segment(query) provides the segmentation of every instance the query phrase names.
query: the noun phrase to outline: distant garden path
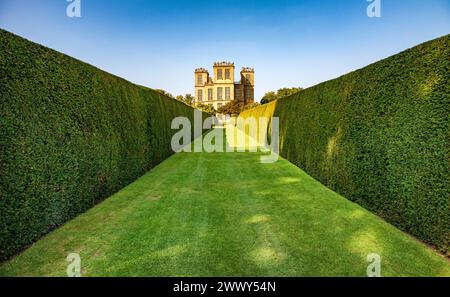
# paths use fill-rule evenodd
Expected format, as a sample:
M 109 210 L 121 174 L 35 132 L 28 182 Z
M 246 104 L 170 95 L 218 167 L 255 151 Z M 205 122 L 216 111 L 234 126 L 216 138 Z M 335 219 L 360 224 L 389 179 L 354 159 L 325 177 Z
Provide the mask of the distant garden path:
M 68 253 L 80 253 L 83 276 L 366 276 L 367 254 L 378 253 L 382 258 L 381 271 L 382 276 L 450 275 L 450 265 L 448 261 L 430 249 L 369 212 L 325 187 L 286 160 L 281 160 L 273 164 L 260 164 L 260 153 L 180 153 L 168 159 L 137 181 L 98 205 L 43 238 L 26 251 L 0 267 L 0 275 L 65 276 Z

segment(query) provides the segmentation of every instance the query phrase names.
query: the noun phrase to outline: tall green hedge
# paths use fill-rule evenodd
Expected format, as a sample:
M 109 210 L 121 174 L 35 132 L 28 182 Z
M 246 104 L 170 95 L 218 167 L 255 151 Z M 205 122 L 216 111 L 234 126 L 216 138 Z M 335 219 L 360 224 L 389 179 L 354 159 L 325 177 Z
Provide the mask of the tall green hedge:
M 0 259 L 5 259 L 46 233 L 94 205 L 133 181 L 172 154 L 170 143 L 174 131 L 170 127 L 172 119 L 177 116 L 185 116 L 192 119 L 194 111 L 191 107 L 146 88 L 138 86 L 69 57 L 16 36 L 0 29 Z
M 443 37 L 423 44 L 344 76 L 318 85 L 276 102 L 273 115 L 280 118 L 281 155 L 332 189 L 367 208 L 404 230 L 436 246 L 445 253 L 449 253 L 450 231 L 450 176 L 449 172 L 450 150 L 450 34 Z M 244 117 L 257 115 L 262 107 L 242 113 Z

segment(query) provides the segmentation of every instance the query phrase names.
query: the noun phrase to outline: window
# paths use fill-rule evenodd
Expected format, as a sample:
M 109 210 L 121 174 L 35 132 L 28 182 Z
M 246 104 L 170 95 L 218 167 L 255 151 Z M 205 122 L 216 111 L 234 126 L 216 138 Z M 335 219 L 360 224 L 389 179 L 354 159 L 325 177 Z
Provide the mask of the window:
M 253 95 L 252 93 L 252 89 L 250 88 L 246 88 L 245 92 L 245 96 L 246 100 L 251 99 L 252 99 Z
M 223 73 L 222 69 L 217 69 L 217 78 L 218 80 L 222 80 L 223 78 Z
M 246 74 L 246 76 L 245 76 L 247 81 L 250 82 L 250 78 L 251 78 L 250 74 Z
M 222 100 L 223 96 L 223 89 L 222 87 L 218 87 L 217 90 L 217 100 Z
M 230 87 L 226 87 L 225 90 L 225 100 L 229 100 L 231 99 L 230 94 Z
M 230 69 L 225 69 L 225 78 L 226 80 L 230 80 L 230 78 L 231 80 Z
M 236 88 L 235 91 L 235 100 L 239 100 L 237 101 L 241 100 L 241 93 L 240 88 Z
M 203 90 L 199 89 L 201 90 L 198 90 L 198 101 L 202 101 L 203 99 Z
M 197 79 L 198 85 L 203 85 L 203 75 L 202 74 L 198 74 L 198 75 Z
M 208 101 L 212 101 L 213 99 L 213 89 L 209 88 L 208 91 Z

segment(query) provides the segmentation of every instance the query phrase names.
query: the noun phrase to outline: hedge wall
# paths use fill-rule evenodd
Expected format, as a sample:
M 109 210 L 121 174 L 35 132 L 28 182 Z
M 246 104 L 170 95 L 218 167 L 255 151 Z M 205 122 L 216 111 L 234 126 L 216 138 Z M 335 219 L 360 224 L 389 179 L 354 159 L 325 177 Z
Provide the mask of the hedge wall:
M 152 90 L 138 86 L 74 59 L 16 36 L 0 29 L 0 259 L 5 259 L 46 233 L 89 208 L 133 181 L 172 154 L 170 143 L 173 132 L 170 128 L 171 120 L 178 115 L 193 118 L 193 108 L 164 96 Z
M 418 46 L 349 74 L 305 90 L 274 103 L 273 116 L 280 117 L 280 151 L 283 156 L 335 191 L 371 210 L 400 228 L 436 246 L 445 253 L 449 253 L 450 231 L 450 176 L 449 171 L 450 149 L 449 141 L 450 89 L 450 35 L 443 37 Z M 241 116 L 257 116 L 265 106 L 245 112 Z

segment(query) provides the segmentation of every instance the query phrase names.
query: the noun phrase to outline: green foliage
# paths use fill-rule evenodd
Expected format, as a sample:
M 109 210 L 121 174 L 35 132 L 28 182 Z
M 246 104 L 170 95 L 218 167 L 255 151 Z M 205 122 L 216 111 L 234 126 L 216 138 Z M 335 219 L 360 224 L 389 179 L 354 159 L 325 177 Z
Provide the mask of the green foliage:
M 194 99 L 192 95 L 190 94 L 186 94 L 185 96 L 181 95 L 176 96 L 175 99 L 181 102 L 183 102 L 187 104 L 188 105 L 192 105 L 193 99 Z
M 178 99 L 176 98 L 170 93 L 162 89 L 156 89 L 153 91 L 155 91 L 165 96 L 170 98 L 171 99 Z
M 189 105 L 193 105 L 192 104 L 194 100 L 194 97 L 190 94 L 186 94 L 184 97 L 184 102 Z
M 302 89 L 303 88 L 298 88 L 294 87 L 292 88 L 282 88 L 277 91 L 277 96 L 279 99 L 285 97 L 292 95 L 301 91 Z
M 86 210 L 131 182 L 172 154 L 170 137 L 177 131 L 171 130 L 171 122 L 174 117 L 183 116 L 193 119 L 193 108 L 147 88 L 138 86 L 62 54 L 25 40 L 0 29 L 0 258 L 9 257 L 44 234 Z
M 277 93 L 276 93 L 272 91 L 265 94 L 261 100 L 261 104 L 266 104 L 279 99 L 292 95 L 301 91 L 302 90 L 304 89 L 300 88 L 292 87 L 294 88 L 282 88 L 277 91 Z
M 260 103 L 256 102 L 249 104 L 244 106 L 242 109 L 242 111 L 244 111 L 252 109 L 257 107 L 261 105 Z
M 213 106 L 208 104 L 198 103 L 195 107 L 201 110 L 206 113 L 210 114 L 211 115 L 215 115 L 216 113 L 216 111 Z
M 450 231 L 450 178 L 448 161 L 450 156 L 450 118 L 450 35 L 443 37 L 423 44 L 344 76 L 318 85 L 286 98 L 278 100 L 273 115 L 280 118 L 281 155 L 339 193 L 373 211 L 390 222 L 429 243 L 433 244 L 445 253 L 449 253 Z M 244 116 L 256 115 L 261 107 L 245 112 Z
M 244 104 L 238 101 L 234 100 L 232 101 L 231 101 L 226 104 L 218 109 L 218 113 L 222 114 L 231 115 L 239 115 L 243 109 L 244 105 Z
M 274 101 L 278 99 L 277 94 L 275 92 L 271 91 L 271 92 L 266 93 L 261 100 L 261 104 L 266 104 L 270 102 Z

